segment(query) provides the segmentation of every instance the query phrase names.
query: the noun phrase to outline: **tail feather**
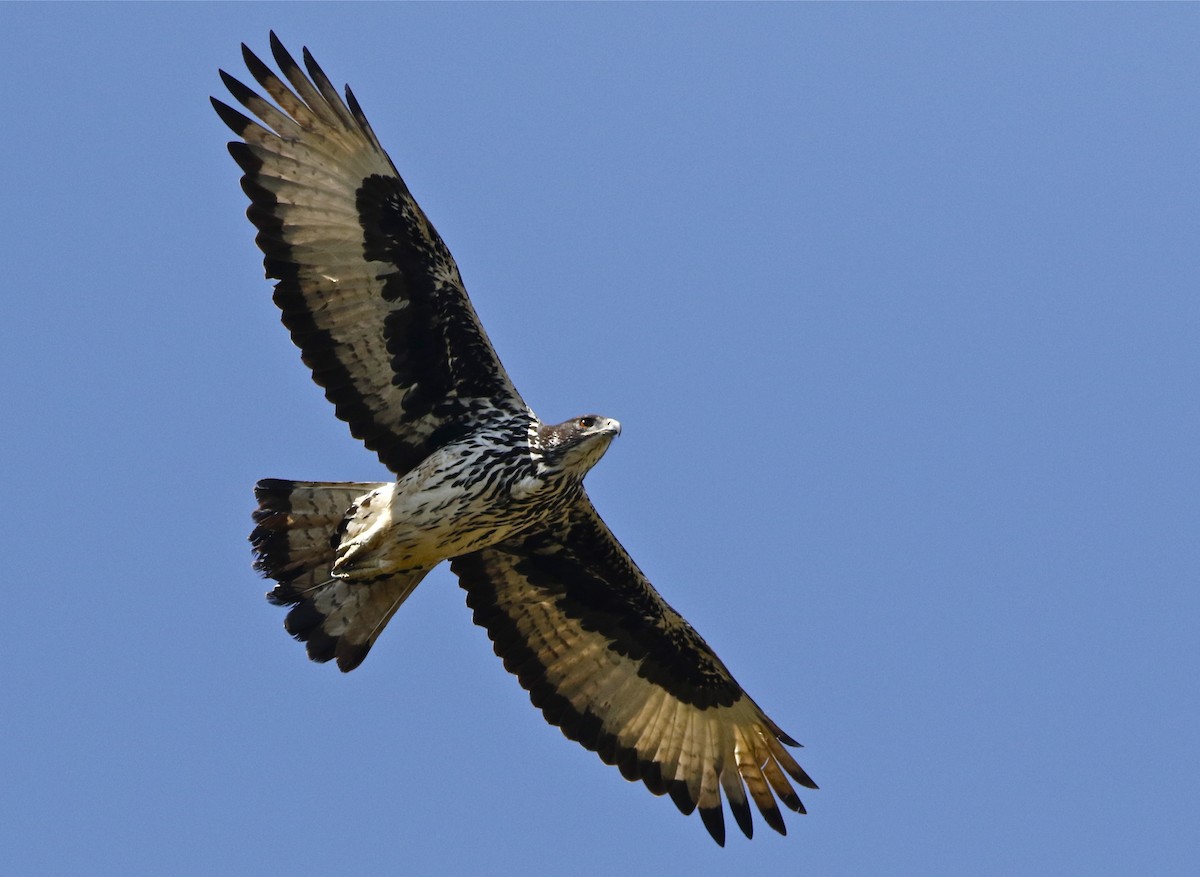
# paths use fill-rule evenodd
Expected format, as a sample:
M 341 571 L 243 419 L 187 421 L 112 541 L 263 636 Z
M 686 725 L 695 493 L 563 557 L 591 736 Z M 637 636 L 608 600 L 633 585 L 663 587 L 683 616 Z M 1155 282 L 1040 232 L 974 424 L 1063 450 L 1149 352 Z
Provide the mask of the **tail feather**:
M 305 643 L 311 660 L 322 662 L 336 659 L 339 669 L 346 673 L 361 664 L 383 628 L 428 571 L 421 571 L 410 575 L 392 575 L 361 582 L 343 579 L 331 579 L 293 607 L 285 620 L 285 629 L 295 638 Z
M 378 483 L 292 481 L 277 479 L 263 479 L 254 487 L 258 507 L 253 516 L 256 526 L 249 537 L 256 555 L 254 567 L 265 576 L 278 582 L 268 599 L 279 606 L 297 603 L 310 590 L 325 583 L 335 555 L 337 534 L 342 522 L 358 499 L 382 485 Z
M 256 556 L 254 567 L 277 584 L 267 596 L 270 603 L 293 606 L 285 621 L 285 630 L 306 644 L 310 659 L 323 662 L 335 659 L 340 669 L 347 672 L 362 662 L 384 626 L 428 571 L 384 576 L 364 581 L 337 577 L 330 574 L 344 521 L 358 500 L 385 483 L 311 482 L 265 479 L 254 487 L 258 506 L 253 516 L 256 525 L 249 538 Z

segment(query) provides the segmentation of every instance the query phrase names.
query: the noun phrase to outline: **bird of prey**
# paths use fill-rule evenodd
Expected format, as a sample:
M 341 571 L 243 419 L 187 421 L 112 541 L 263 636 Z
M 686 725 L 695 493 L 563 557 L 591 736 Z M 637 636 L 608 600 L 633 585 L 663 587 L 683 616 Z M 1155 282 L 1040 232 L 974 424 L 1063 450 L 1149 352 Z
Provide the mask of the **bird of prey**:
M 697 809 L 714 840 L 725 843 L 722 792 L 741 831 L 752 837 L 751 799 L 773 830 L 787 833 L 776 800 L 795 812 L 806 812 L 788 777 L 807 788 L 817 787 L 784 746 L 798 746 L 753 702 L 702 638 L 656 591 L 596 512 L 581 483 L 621 430 L 618 421 L 591 413 L 552 426 L 541 422 L 516 390 L 478 320 L 452 256 L 387 155 L 348 87 L 344 101 L 305 48 L 302 69 L 272 33 L 271 48 L 282 78 L 243 45 L 244 62 L 269 100 L 221 70 L 229 92 L 257 121 L 214 98 L 215 111 L 239 138 L 228 149 L 244 173 L 241 182 L 283 322 L 336 413 L 397 478 L 385 483 L 313 482 L 268 479 L 257 483 L 252 544 L 258 570 L 276 583 L 267 599 L 290 608 L 284 626 L 316 662 L 334 660 L 343 672 L 358 667 L 396 610 L 434 566 L 449 559 L 477 623 L 486 629 L 496 652 L 549 722 L 656 795 L 668 794 L 684 815 Z

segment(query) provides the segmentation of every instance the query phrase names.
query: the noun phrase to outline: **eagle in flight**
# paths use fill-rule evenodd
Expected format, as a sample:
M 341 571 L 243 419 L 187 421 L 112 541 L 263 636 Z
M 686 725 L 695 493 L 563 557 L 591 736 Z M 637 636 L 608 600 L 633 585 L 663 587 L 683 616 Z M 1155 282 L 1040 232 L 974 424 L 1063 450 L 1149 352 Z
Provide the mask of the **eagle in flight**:
M 667 794 L 685 815 L 697 810 L 714 840 L 725 843 L 722 791 L 741 831 L 752 837 L 751 798 L 771 828 L 787 833 L 776 799 L 794 812 L 806 812 L 787 776 L 806 788 L 817 787 L 784 746 L 798 746 L 747 695 L 699 634 L 664 601 L 598 515 L 581 483 L 621 430 L 616 419 L 587 414 L 556 425 L 542 424 L 515 388 L 478 320 L 452 256 L 385 152 L 348 87 L 344 101 L 305 48 L 303 70 L 272 33 L 270 45 L 282 79 L 243 44 L 244 63 L 273 103 L 222 70 L 220 76 L 232 95 L 257 121 L 214 98 L 213 107 L 238 138 L 228 149 L 244 173 L 241 182 L 283 322 L 336 413 L 397 478 L 385 483 L 314 482 L 267 479 L 257 483 L 252 544 L 258 570 L 276 583 L 267 599 L 290 608 L 284 626 L 318 662 L 334 660 L 343 672 L 359 666 L 394 613 L 435 565 L 448 559 L 495 651 L 551 724 L 657 795 Z

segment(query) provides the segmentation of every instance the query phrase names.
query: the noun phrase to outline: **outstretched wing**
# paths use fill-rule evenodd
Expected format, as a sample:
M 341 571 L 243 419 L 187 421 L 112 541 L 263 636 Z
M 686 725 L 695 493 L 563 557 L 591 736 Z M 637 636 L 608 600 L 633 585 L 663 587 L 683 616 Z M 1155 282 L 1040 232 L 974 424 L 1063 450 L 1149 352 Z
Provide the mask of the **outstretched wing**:
M 394 473 L 404 473 L 467 423 L 496 408 L 519 413 L 527 410 L 495 353 L 471 305 L 450 252 L 411 195 L 347 87 L 345 103 L 305 48 L 303 55 L 307 77 L 272 32 L 271 51 L 290 88 L 243 44 L 243 55 L 250 72 L 278 108 L 222 70 L 221 75 L 232 96 L 262 122 L 253 121 L 215 98 L 213 104 L 221 118 L 244 142 L 230 142 L 229 151 L 243 170 L 242 186 L 252 202 L 247 214 L 257 228 L 267 276 L 278 280 L 273 295 L 294 342 L 341 419 Z
M 747 791 L 772 829 L 787 833 L 774 796 L 793 811 L 806 812 L 784 773 L 805 787 L 817 788 L 784 747 L 798 745 L 778 728 L 747 695 L 696 631 L 660 597 L 583 495 L 561 530 L 537 532 L 452 561 L 477 623 L 486 628 L 497 652 L 550 722 L 634 781 L 641 780 L 656 795 L 667 793 L 685 815 L 698 808 L 705 825 L 716 841 L 724 844 L 723 790 L 740 829 L 749 837 L 753 831 Z

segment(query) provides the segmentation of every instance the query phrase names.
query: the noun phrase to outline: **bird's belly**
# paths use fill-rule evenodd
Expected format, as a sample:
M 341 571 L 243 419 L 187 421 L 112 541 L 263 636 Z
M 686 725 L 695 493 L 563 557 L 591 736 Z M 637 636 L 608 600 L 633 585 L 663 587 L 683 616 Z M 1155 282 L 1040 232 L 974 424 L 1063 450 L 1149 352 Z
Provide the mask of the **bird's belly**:
M 431 568 L 441 561 L 494 545 L 550 517 L 563 504 L 554 485 L 536 483 L 537 479 L 524 478 L 516 485 L 495 472 L 472 470 L 458 457 L 446 454 L 450 459 L 431 458 L 396 483 L 377 490 L 368 503 L 361 503 L 347 526 L 333 573 L 348 577 L 370 577 Z
M 506 498 L 483 492 L 446 487 L 433 490 L 424 490 L 414 496 L 398 495 L 393 502 L 388 540 L 399 550 L 407 551 L 432 565 L 443 559 L 468 553 L 494 544 L 529 526 L 536 518 L 535 510 L 526 505 L 508 502 Z

